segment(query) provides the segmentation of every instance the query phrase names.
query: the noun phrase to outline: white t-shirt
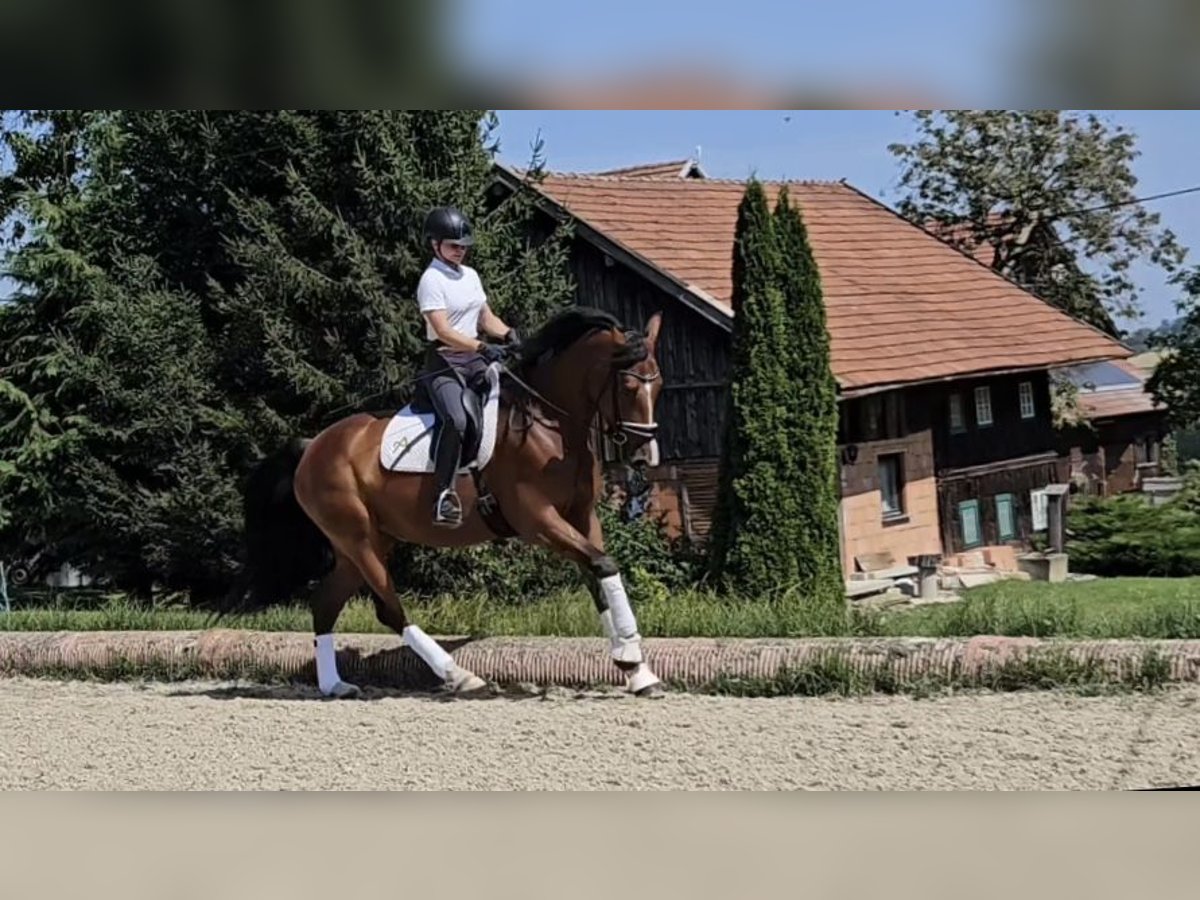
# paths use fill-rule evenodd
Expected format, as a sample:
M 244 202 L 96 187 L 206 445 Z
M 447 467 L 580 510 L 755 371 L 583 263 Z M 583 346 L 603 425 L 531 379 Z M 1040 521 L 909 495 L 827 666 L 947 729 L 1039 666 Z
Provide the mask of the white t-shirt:
M 477 338 L 479 317 L 487 299 L 480 279 L 474 268 L 464 265 L 457 270 L 435 257 L 420 278 L 417 290 L 417 298 L 420 311 L 445 310 L 450 324 L 454 329 L 469 338 Z M 426 322 L 427 339 L 436 340 L 437 336 L 431 325 Z

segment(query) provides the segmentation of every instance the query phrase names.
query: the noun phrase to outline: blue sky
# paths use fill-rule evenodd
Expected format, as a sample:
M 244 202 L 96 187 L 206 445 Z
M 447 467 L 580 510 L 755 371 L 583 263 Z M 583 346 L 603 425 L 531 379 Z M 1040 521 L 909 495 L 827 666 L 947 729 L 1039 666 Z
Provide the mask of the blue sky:
M 710 176 L 742 179 L 753 173 L 764 179 L 844 179 L 891 206 L 897 201 L 898 165 L 886 145 L 913 137 L 907 116 L 885 111 L 562 111 L 500 110 L 501 160 L 518 165 L 528 162 L 532 142 L 540 130 L 548 168 L 569 171 L 585 171 L 692 156 L 699 145 L 702 165 Z M 1141 154 L 1134 164 L 1139 197 L 1200 185 L 1200 166 L 1196 165 L 1195 148 L 1200 145 L 1200 111 L 1114 111 L 1102 113 L 1106 119 L 1134 131 Z M 1200 192 L 1148 204 L 1190 251 L 1186 263 L 1200 263 Z M 1165 317 L 1174 317 L 1175 290 L 1166 285 L 1161 270 L 1142 264 L 1133 273 L 1143 291 L 1144 324 L 1156 325 Z

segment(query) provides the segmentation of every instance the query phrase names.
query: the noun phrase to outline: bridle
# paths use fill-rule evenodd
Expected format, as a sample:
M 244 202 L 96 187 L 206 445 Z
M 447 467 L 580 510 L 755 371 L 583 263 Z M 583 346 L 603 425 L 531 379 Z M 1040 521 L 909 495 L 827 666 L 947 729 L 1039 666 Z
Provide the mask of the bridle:
M 647 387 L 662 377 L 660 367 L 656 364 L 652 373 L 648 374 L 639 373 L 633 368 L 613 369 L 608 387 L 612 400 L 612 424 L 606 433 L 611 441 L 619 447 L 624 445 L 632 436 L 649 440 L 654 438 L 657 433 L 658 426 L 656 422 L 644 423 L 627 421 L 621 417 L 618 398 L 619 380 L 623 377 L 631 377 Z
M 630 366 L 612 369 L 609 378 L 594 398 L 589 397 L 588 409 L 599 410 L 605 391 L 610 392 L 612 400 L 612 423 L 606 423 L 601 415 L 601 430 L 618 448 L 627 443 L 631 435 L 643 439 L 653 439 L 657 433 L 658 426 L 657 422 L 647 423 L 631 422 L 621 417 L 618 398 L 619 380 L 624 377 L 631 377 L 646 386 L 662 379 L 661 370 L 656 362 L 653 372 L 646 374 L 640 373 Z M 575 419 L 572 414 L 549 401 L 530 385 L 506 367 L 502 367 L 502 372 L 542 405 L 565 419 Z M 610 363 L 602 362 L 593 365 L 607 365 Z M 510 412 L 510 417 L 515 411 L 515 406 Z M 627 337 L 634 333 L 626 332 Z

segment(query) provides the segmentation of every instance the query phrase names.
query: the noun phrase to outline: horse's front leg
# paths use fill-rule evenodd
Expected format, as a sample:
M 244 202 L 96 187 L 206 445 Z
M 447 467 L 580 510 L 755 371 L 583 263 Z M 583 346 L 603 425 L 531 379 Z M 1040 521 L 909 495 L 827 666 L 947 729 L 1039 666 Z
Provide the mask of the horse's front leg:
M 616 562 L 604 550 L 603 536 L 598 518 L 592 510 L 585 520 L 586 534 L 551 508 L 539 519 L 538 540 L 560 554 L 571 559 L 580 567 L 588 581 L 613 660 L 625 675 L 628 689 L 641 697 L 661 692 L 661 681 L 644 660 L 641 635 Z

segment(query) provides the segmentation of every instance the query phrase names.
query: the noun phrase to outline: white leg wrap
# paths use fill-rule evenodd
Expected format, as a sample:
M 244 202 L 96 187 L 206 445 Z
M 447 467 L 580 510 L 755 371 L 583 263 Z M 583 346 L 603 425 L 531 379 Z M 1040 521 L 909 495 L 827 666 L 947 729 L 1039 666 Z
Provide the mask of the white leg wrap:
M 332 634 L 322 634 L 315 637 L 315 648 L 317 677 L 319 690 L 324 694 L 330 694 L 340 681 L 336 663 L 335 651 Z
M 627 686 L 629 691 L 633 693 L 637 693 L 655 685 L 660 684 L 661 680 L 655 674 L 645 663 L 641 663 L 637 667 L 627 678 Z
M 421 629 L 415 625 L 409 625 L 402 631 L 402 636 L 405 642 L 420 658 L 426 662 L 439 679 L 445 680 L 449 677 L 454 664 L 452 657 Z
M 599 579 L 599 585 L 608 608 L 600 617 L 602 626 L 610 641 L 613 658 L 619 662 L 638 663 L 642 661 L 641 640 L 635 617 L 629 603 L 620 574 Z

